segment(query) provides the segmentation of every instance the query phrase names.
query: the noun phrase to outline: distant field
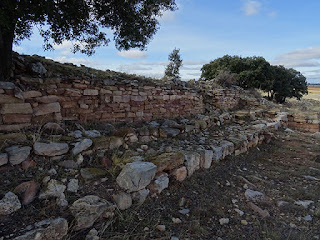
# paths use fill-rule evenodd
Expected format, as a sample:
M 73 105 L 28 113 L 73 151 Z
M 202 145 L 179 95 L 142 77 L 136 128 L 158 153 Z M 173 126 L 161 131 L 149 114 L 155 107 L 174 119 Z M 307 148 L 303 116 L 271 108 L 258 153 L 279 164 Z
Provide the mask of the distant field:
M 306 95 L 302 98 L 307 99 L 312 99 L 320 101 L 320 87 L 318 84 L 317 86 L 313 85 L 308 87 L 308 93 L 309 91 L 308 95 Z

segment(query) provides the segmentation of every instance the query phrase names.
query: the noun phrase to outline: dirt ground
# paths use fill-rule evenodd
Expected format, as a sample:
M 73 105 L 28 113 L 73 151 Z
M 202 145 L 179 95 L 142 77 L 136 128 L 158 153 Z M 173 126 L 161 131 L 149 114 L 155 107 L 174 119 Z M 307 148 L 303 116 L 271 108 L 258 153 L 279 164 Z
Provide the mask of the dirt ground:
M 295 131 L 291 133 L 282 131 L 271 143 L 262 145 L 251 150 L 246 154 L 235 157 L 229 157 L 223 161 L 214 165 L 211 169 L 199 171 L 183 182 L 175 182 L 159 196 L 150 198 L 142 205 L 117 213 L 116 217 L 110 222 L 102 222 L 95 225 L 102 239 L 217 239 L 293 239 L 303 239 L 307 240 L 320 239 L 320 140 L 313 139 L 310 134 Z M 266 197 L 264 201 L 255 204 L 260 208 L 271 215 L 268 217 L 263 217 L 251 208 L 244 194 L 247 188 L 264 193 Z M 75 235 L 71 235 L 68 239 L 81 239 L 87 232 L 80 232 Z M 304 207 L 295 203 L 297 201 L 307 201 L 312 201 L 309 206 Z M 229 223 L 222 225 L 218 222 L 223 218 L 229 218 Z M 166 230 L 162 231 L 157 229 L 157 225 L 164 225 Z M 187 214 L 183 214 L 178 211 L 183 209 L 191 211 Z M 173 221 L 180 221 L 176 219 L 181 219 L 181 223 L 174 223 Z

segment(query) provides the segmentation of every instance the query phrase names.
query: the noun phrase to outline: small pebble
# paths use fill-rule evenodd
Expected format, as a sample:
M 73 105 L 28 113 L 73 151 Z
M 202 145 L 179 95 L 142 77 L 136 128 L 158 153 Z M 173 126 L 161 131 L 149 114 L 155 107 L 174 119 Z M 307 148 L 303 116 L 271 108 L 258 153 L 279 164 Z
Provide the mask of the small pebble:
M 221 218 L 219 221 L 220 225 L 225 225 L 229 223 L 229 218 Z
M 245 226 L 249 224 L 248 223 L 246 220 L 241 220 L 241 224 Z
M 148 145 L 141 145 L 141 147 L 140 148 L 145 151 L 149 150 L 148 149 Z
M 177 224 L 182 223 L 182 220 L 179 218 L 172 218 L 173 223 Z
M 165 225 L 157 225 L 157 227 L 156 228 L 160 231 L 162 232 L 166 230 L 166 229 Z

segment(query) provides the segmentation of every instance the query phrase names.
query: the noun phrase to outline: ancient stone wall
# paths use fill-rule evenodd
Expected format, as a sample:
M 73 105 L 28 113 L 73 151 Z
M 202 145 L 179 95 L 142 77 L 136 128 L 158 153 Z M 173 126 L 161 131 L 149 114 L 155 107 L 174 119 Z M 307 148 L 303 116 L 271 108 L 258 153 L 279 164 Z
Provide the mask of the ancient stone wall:
M 100 81 L 74 80 L 48 79 L 44 80 L 35 78 L 29 80 L 21 88 L 21 84 L 5 83 L 1 83 L 0 88 L 0 130 L 17 130 L 35 124 L 42 124 L 50 121 L 73 120 L 77 120 L 81 122 L 91 121 L 98 122 L 128 122 L 147 121 L 160 118 L 186 117 L 198 114 L 204 111 L 202 96 L 195 90 L 181 86 L 176 87 L 153 84 L 142 84 L 129 81 L 125 83 L 121 82 L 117 84 Z
M 300 130 L 308 132 L 314 132 L 312 133 L 319 132 L 320 132 L 320 121 L 319 116 L 318 114 L 308 115 L 306 115 L 292 114 L 288 116 L 288 126 L 291 128 Z

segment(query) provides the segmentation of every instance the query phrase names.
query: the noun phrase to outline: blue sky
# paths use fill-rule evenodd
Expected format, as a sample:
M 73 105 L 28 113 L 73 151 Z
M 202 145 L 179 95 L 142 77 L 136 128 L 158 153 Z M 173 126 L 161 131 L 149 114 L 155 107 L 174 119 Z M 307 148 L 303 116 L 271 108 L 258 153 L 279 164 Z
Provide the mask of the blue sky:
M 80 54 L 74 54 L 70 52 L 71 45 L 68 41 L 57 47 L 55 51 L 43 51 L 41 38 L 35 30 L 30 40 L 25 40 L 18 46 L 13 47 L 16 51 L 26 54 L 37 54 L 63 62 L 71 62 L 77 64 L 82 64 L 104 70 L 108 69 L 147 76 L 162 77 L 168 61 L 168 55 L 175 48 L 179 48 L 183 62 L 183 66 L 180 72 L 183 80 L 199 79 L 202 65 L 226 54 L 244 56 L 263 56 L 272 64 L 283 65 L 287 67 L 292 67 L 302 72 L 310 83 L 320 83 L 320 32 L 319 28 L 320 18 L 320 0 L 314 0 L 301 1 L 295 0 L 176 0 L 180 10 L 173 12 L 165 12 L 160 20 L 161 26 L 145 52 L 134 50 L 123 52 L 119 52 L 111 41 L 108 47 L 97 48 L 95 55 L 90 57 Z

